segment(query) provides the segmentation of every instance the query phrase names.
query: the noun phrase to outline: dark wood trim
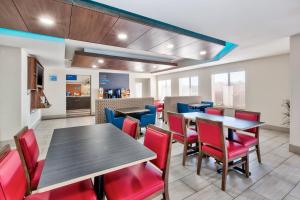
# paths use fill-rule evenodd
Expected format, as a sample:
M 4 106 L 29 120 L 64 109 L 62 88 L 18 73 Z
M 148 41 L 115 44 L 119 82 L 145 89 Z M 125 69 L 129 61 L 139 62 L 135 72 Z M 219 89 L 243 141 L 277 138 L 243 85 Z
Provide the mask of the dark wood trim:
M 173 62 L 170 62 L 156 61 L 144 59 L 132 58 L 126 57 L 114 56 L 102 54 L 86 52 L 82 51 L 75 51 L 74 57 L 76 55 L 78 55 L 87 56 L 99 58 L 99 57 L 103 58 L 116 59 L 120 60 L 136 62 L 140 62 L 152 64 L 167 65 L 174 66 L 178 66 L 178 64 Z M 73 66 L 73 61 L 72 64 Z
M 29 170 L 27 166 L 23 152 L 19 141 L 20 138 L 23 133 L 28 130 L 28 127 L 26 127 L 22 128 L 14 137 L 14 139 L 16 146 L 17 150 L 20 156 L 21 162 L 25 172 L 25 175 L 27 183 L 26 193 L 27 195 L 31 193 L 32 191 L 30 185 L 31 187 L 31 181 L 29 173 Z

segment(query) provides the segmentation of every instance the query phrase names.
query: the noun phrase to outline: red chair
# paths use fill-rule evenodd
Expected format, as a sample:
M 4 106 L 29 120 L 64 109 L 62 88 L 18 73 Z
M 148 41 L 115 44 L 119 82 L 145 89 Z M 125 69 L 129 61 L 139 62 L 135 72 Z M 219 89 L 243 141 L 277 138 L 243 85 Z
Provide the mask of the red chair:
M 224 109 L 222 108 L 216 108 L 208 107 L 210 108 L 206 108 L 205 112 L 208 114 L 216 115 L 220 116 L 224 116 Z
M 20 155 L 21 160 L 24 167 L 27 180 L 29 182 L 28 186 L 28 190 L 29 192 L 36 189 L 38 185 L 40 178 L 44 165 L 44 160 L 42 160 L 38 161 L 39 154 L 39 150 L 35 135 L 33 130 L 26 127 L 25 127 L 14 137 L 17 149 Z
M 193 151 L 197 151 L 198 140 L 198 136 L 196 131 L 192 129 L 187 128 L 186 123 L 186 121 L 183 115 L 178 113 L 168 112 L 168 119 L 169 129 L 173 134 L 173 139 L 180 143 L 184 144 L 182 165 L 185 165 L 186 160 L 187 156 L 190 152 L 188 151 L 192 150 Z M 195 146 L 192 145 L 195 144 Z
M 233 134 L 233 140 L 243 145 L 249 149 L 253 147 L 255 147 L 254 151 L 256 151 L 259 164 L 260 162 L 261 164 L 261 158 L 259 140 L 259 127 L 255 127 L 257 128 L 253 128 L 246 130 L 246 132 L 252 134 L 252 136 L 241 133 L 235 132 Z M 253 121 L 260 121 L 260 113 L 258 112 L 253 112 L 240 110 L 236 110 L 235 113 L 235 118 L 236 118 Z
M 7 144 L 3 149 L 0 150 L 0 199 L 3 200 L 97 200 L 95 193 L 93 189 L 92 181 L 90 179 L 77 183 L 46 192 L 42 193 L 38 193 L 25 197 L 28 182 L 27 182 L 24 170 L 18 152 L 15 150 L 10 150 L 10 148 Z
M 140 132 L 139 124 L 139 120 L 136 119 L 131 117 L 127 116 L 124 121 L 123 124 L 122 131 L 126 133 L 132 137 L 132 138 L 137 139 L 139 136 L 139 130 Z
M 160 112 L 162 116 L 163 115 L 164 107 L 164 103 L 158 100 L 155 100 L 154 103 L 155 107 L 156 105 L 157 110 L 157 114 L 160 114 Z M 163 120 L 163 116 L 158 117 L 159 119 L 162 118 Z
M 248 149 L 242 145 L 231 141 L 226 141 L 223 131 L 223 126 L 222 122 L 203 119 L 197 118 L 196 120 L 196 124 L 198 128 L 199 139 L 200 145 L 199 151 L 200 151 L 198 159 L 197 169 L 197 173 L 199 176 L 201 167 L 203 155 L 207 155 L 214 158 L 219 162 L 223 163 L 222 174 L 222 190 L 225 191 L 226 189 L 226 181 L 228 169 L 230 167 L 235 167 L 241 165 L 245 169 L 245 173 L 246 177 L 249 177 L 249 164 Z M 229 163 L 237 159 L 242 159 L 234 165 L 229 165 Z
M 163 194 L 164 199 L 169 199 L 168 188 L 168 180 L 172 135 L 170 132 L 164 130 L 159 128 L 152 125 L 149 125 L 146 130 L 145 136 L 144 145 L 153 151 L 157 154 L 157 158 L 149 162 L 136 165 L 107 174 L 104 177 L 104 188 L 106 196 L 108 200 L 140 200 L 152 198 L 161 194 Z

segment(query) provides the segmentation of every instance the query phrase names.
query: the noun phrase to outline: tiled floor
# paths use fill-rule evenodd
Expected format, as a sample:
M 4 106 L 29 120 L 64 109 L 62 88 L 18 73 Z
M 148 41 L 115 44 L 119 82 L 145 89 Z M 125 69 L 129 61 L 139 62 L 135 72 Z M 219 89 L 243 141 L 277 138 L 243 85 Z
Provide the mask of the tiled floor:
M 293 154 L 288 151 L 288 134 L 279 132 L 261 129 L 261 137 L 260 135 L 262 154 L 262 160 L 263 164 L 258 164 L 255 153 L 251 153 L 250 158 L 250 169 L 252 173 L 251 177 L 248 179 L 241 175 L 234 172 L 229 172 L 227 179 L 227 188 L 226 192 L 221 191 L 220 187 L 221 181 L 221 176 L 215 172 L 215 165 L 213 159 L 207 159 L 203 161 L 201 172 L 201 176 L 196 175 L 195 169 L 196 163 L 196 157 L 194 156 L 189 158 L 185 167 L 181 166 L 182 152 L 182 144 L 174 143 L 172 147 L 172 154 L 169 179 L 169 186 L 170 198 L 176 200 L 184 199 L 191 200 L 201 199 L 214 200 L 228 200 L 232 199 L 243 200 L 275 200 L 279 199 L 292 200 L 300 200 L 300 156 Z M 41 158 L 45 157 L 51 137 L 53 129 L 67 127 L 94 124 L 94 117 L 82 117 L 80 118 L 75 118 L 51 120 L 42 121 L 35 130 L 40 148 Z

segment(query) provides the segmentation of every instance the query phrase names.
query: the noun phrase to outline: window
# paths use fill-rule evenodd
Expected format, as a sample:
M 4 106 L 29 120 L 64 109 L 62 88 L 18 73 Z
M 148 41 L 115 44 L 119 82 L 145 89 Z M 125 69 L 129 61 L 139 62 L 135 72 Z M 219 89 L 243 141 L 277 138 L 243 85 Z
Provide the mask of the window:
M 162 80 L 158 81 L 158 98 L 159 100 L 163 100 L 165 96 L 171 96 L 171 80 Z
M 212 75 L 212 98 L 216 105 L 219 106 L 223 106 L 237 108 L 244 108 L 245 106 L 245 71 L 239 71 L 241 72 L 236 72 L 217 74 Z
M 192 77 L 189 77 L 179 78 L 179 95 L 182 96 L 187 96 L 198 95 L 198 77 L 196 76 Z
M 143 92 L 142 89 L 143 85 L 142 82 L 136 82 L 135 85 L 135 94 L 136 92 L 135 96 L 139 98 L 143 96 L 142 93 Z

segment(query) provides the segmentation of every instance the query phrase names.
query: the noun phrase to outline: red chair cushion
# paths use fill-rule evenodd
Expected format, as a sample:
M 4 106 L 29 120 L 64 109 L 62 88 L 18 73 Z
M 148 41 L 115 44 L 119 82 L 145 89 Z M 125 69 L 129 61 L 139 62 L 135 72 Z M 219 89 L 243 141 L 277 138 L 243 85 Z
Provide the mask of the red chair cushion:
M 198 122 L 197 120 L 197 125 L 200 141 L 203 143 L 208 144 L 215 147 L 222 148 L 223 140 L 225 140 L 223 135 L 223 131 L 222 126 L 219 125 L 214 123 L 210 123 L 204 120 L 199 120 Z
M 136 137 L 136 133 L 138 124 L 136 121 L 131 120 L 127 118 L 125 118 L 122 129 L 122 131 L 126 133 L 132 137 L 134 138 Z
M 143 164 L 136 165 L 131 167 L 119 170 L 105 175 L 104 178 L 104 187 L 107 199 L 120 200 L 141 200 L 146 198 L 159 191 L 164 189 L 164 183 L 161 172 L 152 165 L 153 164 L 147 163 L 148 164 L 143 163 Z
M 239 157 L 247 152 L 248 152 L 248 148 L 244 147 L 244 146 L 237 143 L 235 142 L 229 141 L 225 144 L 227 145 L 228 159 L 231 159 Z M 223 157 L 223 152 L 219 150 L 208 145 L 203 145 L 202 147 L 202 151 L 215 156 L 221 160 Z
M 173 114 L 168 114 L 169 126 L 170 131 L 174 132 L 178 134 L 182 134 L 182 136 L 184 132 L 183 121 L 184 120 L 183 116 L 181 116 Z
M 164 109 L 160 107 L 158 109 L 157 107 L 157 112 L 162 112 Z
M 35 168 L 37 164 L 37 162 L 39 155 L 39 151 L 38 146 L 34 132 L 32 129 L 30 129 L 25 132 L 19 137 L 19 141 L 24 157 L 29 173 L 33 173 L 32 172 Z
M 191 129 L 187 129 L 187 139 L 188 143 L 196 143 L 198 140 L 198 135 L 196 131 Z M 179 134 L 174 133 L 173 135 L 173 139 L 177 140 L 178 141 L 183 142 L 184 140 L 184 136 Z
M 157 157 L 156 159 L 150 161 L 152 162 L 152 163 L 162 170 L 165 169 L 166 165 L 166 162 L 168 158 L 168 153 L 170 137 L 168 134 L 160 132 L 151 128 L 147 128 L 146 131 L 144 141 L 144 145 L 156 153 Z
M 15 150 L 11 150 L 5 158 L 0 161 L 0 194 L 1 200 L 21 200 L 23 199 L 26 192 L 26 179 L 24 169 L 21 162 L 18 152 Z
M 29 196 L 24 199 L 27 200 L 97 200 L 93 187 L 92 181 L 90 179 L 84 181 L 66 186 L 53 190 L 47 192 L 34 194 Z
M 257 144 L 258 144 L 258 139 L 252 136 L 246 135 L 247 134 L 237 133 L 233 133 L 233 141 L 234 141 L 248 148 L 249 148 Z
M 33 190 L 37 189 L 37 188 L 41 175 L 44 165 L 44 160 L 39 160 L 37 164 L 35 170 L 30 173 L 31 189 Z
M 212 108 L 206 108 L 206 113 L 209 114 L 223 116 L 224 114 L 224 110 L 220 109 Z
M 236 118 L 252 121 L 259 121 L 259 115 L 256 113 L 248 112 L 244 111 L 246 112 L 240 111 L 236 111 L 235 114 L 235 118 Z M 258 131 L 258 127 L 254 128 L 253 128 L 246 130 L 246 132 L 257 133 Z

